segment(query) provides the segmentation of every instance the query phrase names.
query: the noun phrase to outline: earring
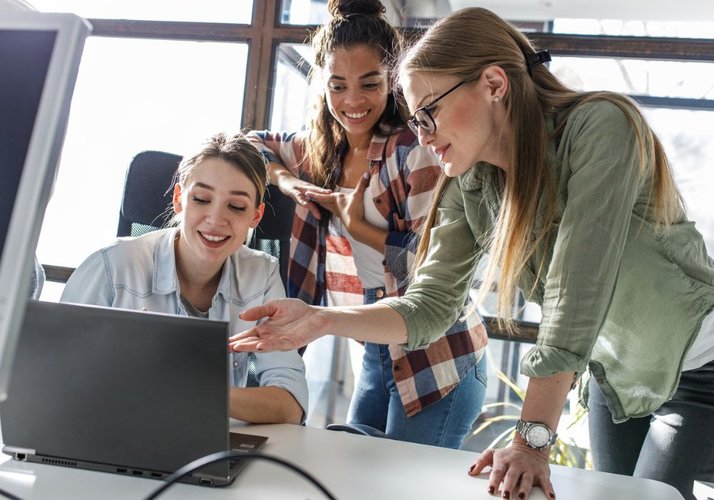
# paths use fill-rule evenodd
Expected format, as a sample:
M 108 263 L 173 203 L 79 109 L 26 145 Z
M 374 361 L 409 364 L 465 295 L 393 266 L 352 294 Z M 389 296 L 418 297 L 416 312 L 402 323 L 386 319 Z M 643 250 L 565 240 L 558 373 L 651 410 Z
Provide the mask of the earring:
M 496 103 L 500 102 L 500 98 L 499 96 L 496 96 L 495 95 L 494 100 Z

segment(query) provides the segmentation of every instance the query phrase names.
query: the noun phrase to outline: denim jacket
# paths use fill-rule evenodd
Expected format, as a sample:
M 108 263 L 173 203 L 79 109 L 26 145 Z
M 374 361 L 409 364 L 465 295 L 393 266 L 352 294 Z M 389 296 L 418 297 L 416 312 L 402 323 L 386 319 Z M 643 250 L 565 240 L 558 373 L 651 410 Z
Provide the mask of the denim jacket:
M 634 129 L 620 108 L 604 101 L 580 105 L 569 116 L 559 140 L 548 144 L 557 194 L 556 219 L 520 277 L 521 289 L 534 291 L 531 299 L 540 304 L 543 312 L 536 346 L 522 359 L 521 372 L 528 377 L 543 377 L 565 371 L 583 372 L 587 366 L 603 392 L 615 422 L 649 415 L 671 397 L 676 389 L 686 354 L 701 329 L 702 321 L 714 308 L 714 263 L 708 255 L 701 235 L 684 216 L 669 227 L 659 228 L 649 219 L 651 176 L 640 176 L 637 142 Z M 408 328 L 408 346 L 413 349 L 427 344 L 456 318 L 468 289 L 473 268 L 486 249 L 502 201 L 498 187 L 499 168 L 481 162 L 458 178 L 452 179 L 439 205 L 439 225 L 432 230 L 430 252 L 404 297 L 383 300 L 403 315 Z M 536 280 L 539 258 L 544 257 L 548 269 Z M 552 117 L 549 125 L 552 133 L 561 117 Z M 538 215 L 536 226 L 542 225 L 543 216 Z M 581 393 L 583 403 L 587 404 L 587 392 Z
M 178 229 L 171 228 L 153 232 L 137 238 L 123 238 L 89 256 L 75 271 L 66 284 L 61 301 L 189 316 L 181 301 L 175 261 L 174 242 Z M 208 312 L 209 319 L 229 322 L 231 333 L 237 333 L 251 327 L 256 323 L 241 320 L 237 315 L 243 310 L 285 296 L 277 262 L 273 257 L 243 246 L 225 262 L 216 295 Z M 307 415 L 308 395 L 304 363 L 296 351 L 285 352 L 255 353 L 256 378 L 261 386 L 278 386 L 290 392 Z M 231 353 L 231 386 L 244 387 L 247 379 L 248 353 Z

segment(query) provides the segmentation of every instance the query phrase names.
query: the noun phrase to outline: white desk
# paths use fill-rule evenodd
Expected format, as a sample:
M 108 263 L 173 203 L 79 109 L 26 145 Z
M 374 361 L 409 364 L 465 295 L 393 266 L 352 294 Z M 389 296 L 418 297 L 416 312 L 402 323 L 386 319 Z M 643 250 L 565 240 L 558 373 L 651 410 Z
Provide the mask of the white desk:
M 294 462 L 315 476 L 340 500 L 378 500 L 382 499 L 435 500 L 495 500 L 487 492 L 487 479 L 469 477 L 466 473 L 475 456 L 473 452 L 452 450 L 331 431 L 287 425 L 245 426 L 236 430 L 270 437 L 263 452 Z M 140 500 L 160 485 L 159 481 L 54 466 L 16 462 L 5 455 L 0 455 L 6 461 L 0 465 L 0 487 L 24 499 L 125 499 Z M 208 488 L 182 484 L 174 485 L 159 499 L 181 499 L 317 500 L 325 498 L 318 489 L 292 471 L 273 463 L 261 460 L 248 465 L 231 486 L 226 488 Z M 558 500 L 632 500 L 646 498 L 650 500 L 682 500 L 681 496 L 673 487 L 654 481 L 555 466 L 552 475 Z M 530 497 L 534 500 L 545 500 L 545 495 L 538 489 Z

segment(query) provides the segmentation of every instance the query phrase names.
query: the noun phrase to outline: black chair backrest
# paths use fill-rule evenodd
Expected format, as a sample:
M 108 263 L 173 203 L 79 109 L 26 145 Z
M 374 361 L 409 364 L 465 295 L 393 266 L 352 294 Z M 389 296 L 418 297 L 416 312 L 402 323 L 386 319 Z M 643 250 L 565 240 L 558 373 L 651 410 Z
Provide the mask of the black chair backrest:
M 276 186 L 269 185 L 264 196 L 265 208 L 262 220 L 255 230 L 249 244 L 251 248 L 258 249 L 276 257 L 279 261 L 281 277 L 285 286 L 287 286 L 287 275 L 290 247 L 290 241 L 295 204 L 291 198 L 281 193 Z
M 138 236 L 160 228 L 172 217 L 171 205 L 173 192 L 173 178 L 182 157 L 175 154 L 158 151 L 145 151 L 136 155 L 131 162 L 127 170 L 117 231 L 117 236 Z

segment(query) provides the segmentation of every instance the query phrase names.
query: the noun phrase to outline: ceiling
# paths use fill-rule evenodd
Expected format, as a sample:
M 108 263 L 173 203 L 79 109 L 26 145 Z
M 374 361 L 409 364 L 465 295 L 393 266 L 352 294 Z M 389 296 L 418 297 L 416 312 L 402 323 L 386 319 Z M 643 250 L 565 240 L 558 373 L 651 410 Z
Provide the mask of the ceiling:
M 710 0 L 679 0 L 675 2 L 671 0 L 403 0 L 408 17 L 425 18 L 442 17 L 450 12 L 466 7 L 484 7 L 509 20 L 536 21 L 545 21 L 557 18 L 580 18 L 661 21 L 695 21 L 714 22 L 714 2 Z M 402 3 L 398 0 L 394 4 Z

